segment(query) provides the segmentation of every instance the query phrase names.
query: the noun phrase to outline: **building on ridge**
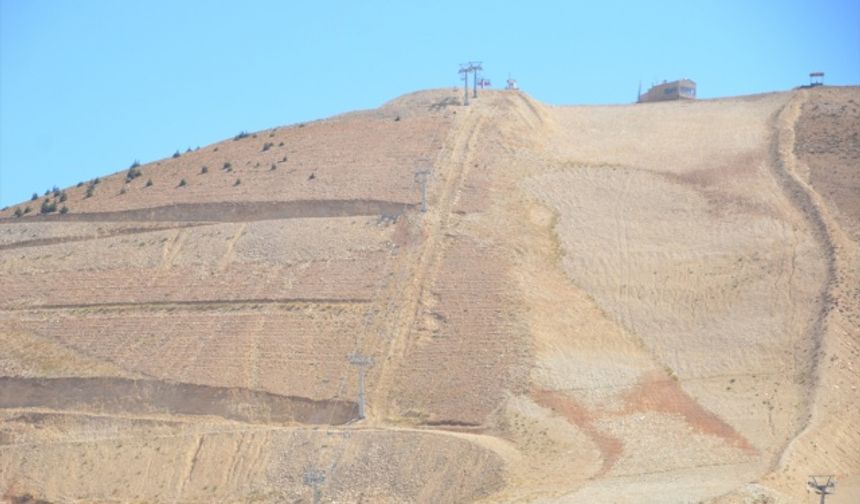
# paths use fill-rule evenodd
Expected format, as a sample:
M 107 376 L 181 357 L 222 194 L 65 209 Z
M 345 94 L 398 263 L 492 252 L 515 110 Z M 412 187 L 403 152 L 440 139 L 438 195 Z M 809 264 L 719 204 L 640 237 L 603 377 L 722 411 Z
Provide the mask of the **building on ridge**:
M 688 99 L 696 99 L 696 83 L 688 79 L 681 79 L 669 82 L 665 81 L 663 83 L 652 86 L 645 94 L 639 94 L 637 103 Z

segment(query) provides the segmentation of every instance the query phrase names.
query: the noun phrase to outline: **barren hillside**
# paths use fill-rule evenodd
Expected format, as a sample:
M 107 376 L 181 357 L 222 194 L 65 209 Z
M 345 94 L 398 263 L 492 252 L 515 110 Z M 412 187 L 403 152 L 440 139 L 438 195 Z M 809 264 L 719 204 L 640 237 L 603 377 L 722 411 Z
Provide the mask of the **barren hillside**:
M 835 474 L 840 479 L 832 503 L 860 499 L 860 375 L 860 88 L 818 88 L 730 99 L 621 106 L 550 107 L 517 92 L 487 92 L 465 108 L 454 91 L 425 91 L 399 98 L 375 110 L 248 134 L 80 184 L 0 212 L 0 467 L 0 487 L 6 499 L 57 502 L 314 502 L 359 502 L 627 502 L 806 503 L 809 474 Z M 366 378 L 367 419 L 359 419 L 357 353 L 372 359 Z M 417 171 L 428 170 L 428 212 L 421 212 Z

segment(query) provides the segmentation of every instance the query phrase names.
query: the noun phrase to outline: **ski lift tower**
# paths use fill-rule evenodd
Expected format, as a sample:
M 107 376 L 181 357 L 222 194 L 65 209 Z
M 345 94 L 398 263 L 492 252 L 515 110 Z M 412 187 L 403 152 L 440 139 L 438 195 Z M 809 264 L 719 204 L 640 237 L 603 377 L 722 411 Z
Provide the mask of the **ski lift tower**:
M 825 500 L 827 495 L 834 493 L 836 482 L 834 475 L 811 475 L 807 483 L 808 487 L 820 495 L 820 504 L 825 504 Z
M 822 86 L 823 84 L 824 72 L 812 72 L 809 74 L 810 80 L 810 87 Z

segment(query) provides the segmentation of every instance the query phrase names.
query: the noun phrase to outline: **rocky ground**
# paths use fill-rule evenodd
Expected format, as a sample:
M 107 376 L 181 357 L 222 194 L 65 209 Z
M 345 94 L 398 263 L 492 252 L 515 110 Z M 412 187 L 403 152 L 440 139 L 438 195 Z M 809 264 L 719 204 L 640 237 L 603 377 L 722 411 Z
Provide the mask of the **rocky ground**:
M 0 212 L 0 491 L 11 502 L 313 502 L 315 490 L 321 502 L 643 502 L 806 503 L 809 474 L 837 474 L 836 503 L 860 499 L 860 376 L 860 197 L 860 88 L 822 88 L 727 99 L 614 106 L 548 107 L 519 92 L 486 92 L 466 108 L 453 90 L 409 94 L 374 110 L 248 134 L 51 193 Z M 357 354 L 372 358 L 366 379 L 367 418 L 359 419 Z M 417 172 L 428 170 L 429 212 L 421 212 Z M 44 200 L 58 211 L 40 214 Z

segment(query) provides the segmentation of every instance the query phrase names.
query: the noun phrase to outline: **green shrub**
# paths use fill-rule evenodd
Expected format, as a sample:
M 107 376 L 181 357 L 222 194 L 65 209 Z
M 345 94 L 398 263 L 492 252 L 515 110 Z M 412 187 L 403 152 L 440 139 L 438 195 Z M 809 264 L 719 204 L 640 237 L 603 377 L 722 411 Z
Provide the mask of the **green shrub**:
M 85 182 L 81 181 L 75 185 L 77 186 L 75 187 L 81 187 L 85 184 L 83 183 Z
M 96 177 L 96 178 L 92 180 L 91 185 L 94 185 L 92 186 L 99 184 L 101 182 L 99 177 Z
M 232 171 L 232 166 L 230 162 L 225 162 L 223 166 L 223 170 L 228 172 L 231 171 Z
M 126 194 L 127 191 L 126 186 L 124 186 L 120 189 L 119 194 L 122 195 Z
M 151 179 L 148 179 L 145 185 L 145 187 L 149 187 L 153 185 L 153 183 Z
M 234 186 L 237 186 L 241 184 L 241 180 L 238 178 L 237 178 L 234 184 Z
M 38 199 L 38 194 L 34 192 L 31 197 L 31 201 L 34 201 Z
M 87 199 L 93 196 L 95 187 L 94 185 L 90 185 L 89 187 L 88 185 L 85 195 L 85 199 Z
M 265 142 L 262 148 L 263 153 L 264 152 L 268 150 L 272 147 L 274 146 L 274 144 L 270 142 Z
M 130 169 L 134 169 L 139 167 L 140 165 L 140 164 L 138 160 L 134 160 L 132 164 L 130 165 Z
M 59 196 L 60 192 L 60 190 L 57 186 L 53 186 L 52 191 L 51 191 L 54 197 L 55 197 Z
M 67 199 L 67 193 L 64 191 L 62 191 L 59 196 L 59 201 L 61 202 L 65 202 Z
M 47 199 L 45 199 L 42 204 L 40 210 L 40 214 L 46 214 L 54 212 L 57 210 L 57 206 L 56 202 L 51 202 Z
M 273 171 L 277 169 L 277 165 L 274 163 L 273 163 L 270 168 L 270 171 Z
M 23 211 L 19 208 L 16 208 L 14 212 L 14 216 L 16 217 L 20 217 L 23 215 Z
M 128 171 L 126 177 L 126 182 L 130 182 L 134 180 L 136 178 L 142 176 L 142 173 L 140 169 L 136 166 L 132 166 Z
M 235 136 L 234 136 L 233 140 L 236 141 L 243 139 L 248 137 L 249 135 L 245 130 L 241 131 Z
M 187 185 L 187 183 L 185 179 L 183 179 L 185 178 L 181 179 L 177 187 L 183 187 Z
M 181 155 L 178 149 L 172 156 L 172 158 L 179 158 Z
M 64 214 L 68 213 L 69 210 L 67 206 L 64 205 L 60 210 L 60 214 Z
M 30 213 L 32 210 L 30 206 L 26 206 L 23 213 L 26 214 Z
M 200 174 L 204 174 L 208 173 L 208 167 L 204 165 L 205 166 L 202 166 Z

